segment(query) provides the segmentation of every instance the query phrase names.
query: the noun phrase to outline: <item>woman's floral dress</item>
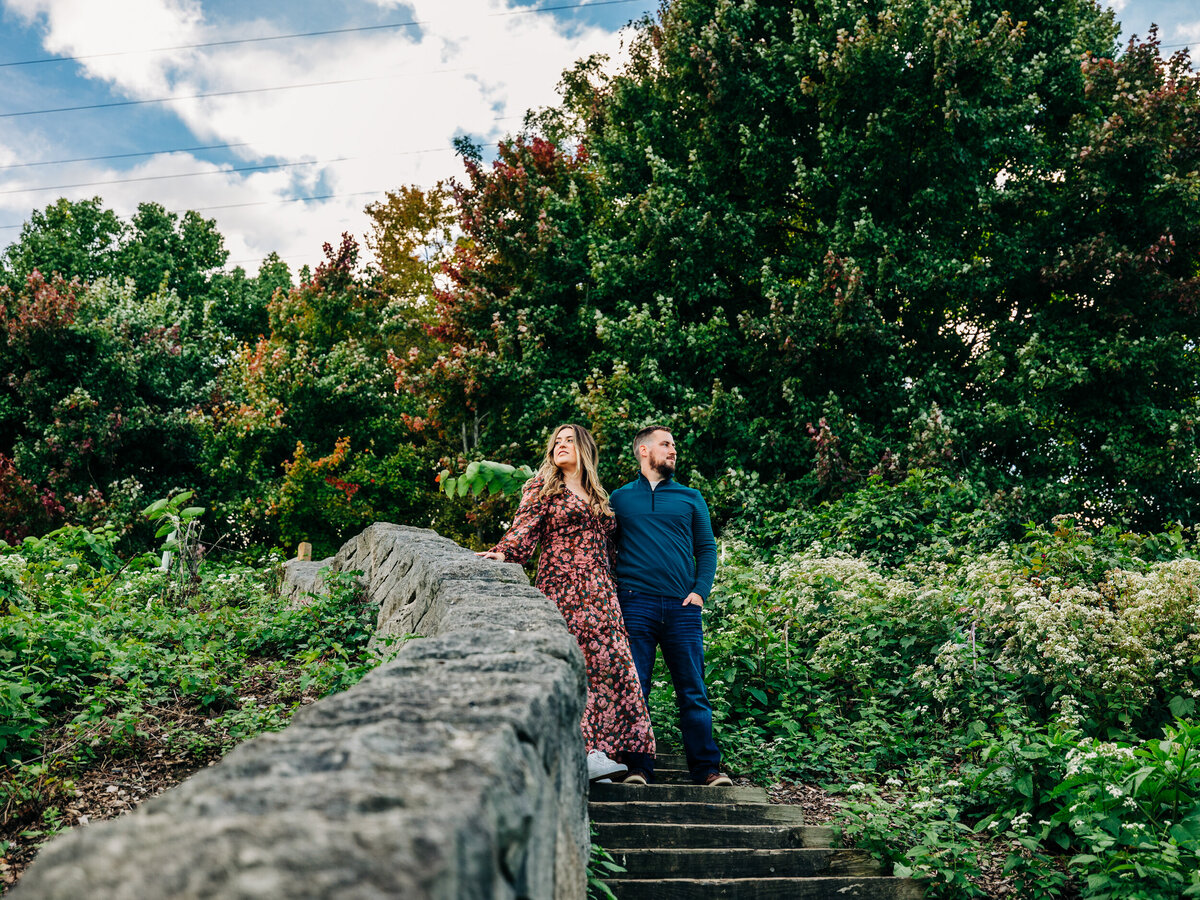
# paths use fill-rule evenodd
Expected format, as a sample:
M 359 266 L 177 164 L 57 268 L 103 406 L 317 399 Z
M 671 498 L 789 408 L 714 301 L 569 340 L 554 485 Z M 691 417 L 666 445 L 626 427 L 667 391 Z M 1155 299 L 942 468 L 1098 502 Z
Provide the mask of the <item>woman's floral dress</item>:
M 594 515 L 587 502 L 565 487 L 559 494 L 543 499 L 538 496 L 544 481 L 537 476 L 526 484 L 513 524 L 493 550 L 503 553 L 507 561 L 527 563 L 539 542 L 542 548 L 535 586 L 556 603 L 584 655 L 588 686 L 587 700 L 581 726 L 586 748 L 612 754 L 625 751 L 654 754 L 656 742 L 632 657 L 611 573 L 612 534 L 616 526 L 613 517 Z

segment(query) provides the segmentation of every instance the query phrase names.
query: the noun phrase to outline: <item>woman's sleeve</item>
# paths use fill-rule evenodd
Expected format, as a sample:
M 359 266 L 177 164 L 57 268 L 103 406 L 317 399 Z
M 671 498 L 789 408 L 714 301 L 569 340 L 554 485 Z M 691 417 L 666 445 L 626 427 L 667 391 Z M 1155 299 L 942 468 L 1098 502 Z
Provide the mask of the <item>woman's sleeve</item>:
M 509 530 L 491 550 L 503 553 L 506 561 L 525 563 L 531 558 L 542 535 L 544 521 L 549 504 L 538 496 L 542 485 L 541 479 L 535 478 L 527 482 L 523 490 L 522 500 Z

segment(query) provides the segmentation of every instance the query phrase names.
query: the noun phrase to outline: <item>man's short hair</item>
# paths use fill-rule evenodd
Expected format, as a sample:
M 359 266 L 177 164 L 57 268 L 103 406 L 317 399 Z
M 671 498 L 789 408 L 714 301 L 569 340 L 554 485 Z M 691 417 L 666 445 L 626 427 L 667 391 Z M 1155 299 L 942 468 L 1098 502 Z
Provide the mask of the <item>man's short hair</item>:
M 635 459 L 638 455 L 638 448 L 644 444 L 649 443 L 649 438 L 655 431 L 665 431 L 670 433 L 670 429 L 664 426 L 656 424 L 643 428 L 636 434 L 632 444 L 632 449 Z

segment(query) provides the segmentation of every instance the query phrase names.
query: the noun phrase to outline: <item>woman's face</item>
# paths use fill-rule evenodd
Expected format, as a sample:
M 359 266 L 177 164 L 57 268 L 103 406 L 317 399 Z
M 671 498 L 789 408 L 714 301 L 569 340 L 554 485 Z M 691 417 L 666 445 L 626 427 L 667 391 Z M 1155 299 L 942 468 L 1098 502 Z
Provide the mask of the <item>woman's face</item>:
M 578 453 L 575 442 L 575 436 L 573 428 L 564 428 L 559 431 L 554 440 L 552 455 L 553 462 L 561 469 L 567 472 L 574 471 L 578 466 Z

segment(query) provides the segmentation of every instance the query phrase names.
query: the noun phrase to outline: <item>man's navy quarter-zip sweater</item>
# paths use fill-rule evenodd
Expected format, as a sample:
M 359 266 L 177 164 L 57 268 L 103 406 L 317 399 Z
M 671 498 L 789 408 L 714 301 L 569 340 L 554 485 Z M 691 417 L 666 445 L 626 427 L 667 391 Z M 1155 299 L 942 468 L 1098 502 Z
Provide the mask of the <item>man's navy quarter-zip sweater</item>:
M 610 497 L 610 503 L 618 521 L 615 579 L 619 588 L 627 588 L 651 594 L 683 598 L 693 592 L 706 599 L 711 590 L 716 570 L 717 554 L 708 507 L 700 492 L 679 484 L 669 477 L 653 488 L 643 474 L 638 479 L 615 490 Z

